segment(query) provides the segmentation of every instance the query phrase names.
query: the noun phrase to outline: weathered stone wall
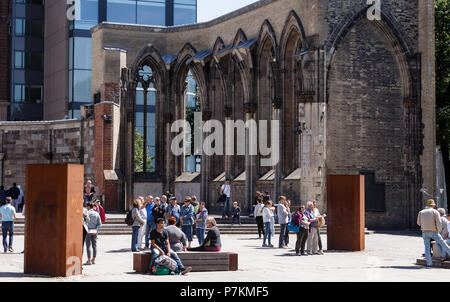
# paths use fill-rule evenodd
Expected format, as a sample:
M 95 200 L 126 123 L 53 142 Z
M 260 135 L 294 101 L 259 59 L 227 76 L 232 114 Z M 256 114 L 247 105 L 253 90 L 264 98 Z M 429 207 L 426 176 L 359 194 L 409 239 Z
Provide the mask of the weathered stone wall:
M 94 180 L 93 176 L 93 128 L 94 124 L 92 120 L 79 121 L 73 120 L 67 121 L 27 122 L 4 122 L 0 123 L 0 145 L 5 156 L 4 161 L 4 187 L 8 188 L 15 182 L 20 185 L 26 191 L 25 185 L 26 169 L 26 164 L 58 164 L 62 163 L 85 164 L 85 178 Z

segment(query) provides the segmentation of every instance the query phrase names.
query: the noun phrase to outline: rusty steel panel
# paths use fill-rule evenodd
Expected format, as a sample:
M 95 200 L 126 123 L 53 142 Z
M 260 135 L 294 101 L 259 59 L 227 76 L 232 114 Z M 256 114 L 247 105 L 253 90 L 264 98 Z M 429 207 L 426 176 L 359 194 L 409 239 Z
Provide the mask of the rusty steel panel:
M 25 220 L 25 244 L 24 273 L 29 274 L 36 274 L 57 277 L 64 277 L 70 275 L 81 274 L 82 250 L 82 214 L 84 165 L 66 164 L 32 164 L 26 166 L 26 177 L 27 199 Z
M 327 220 L 327 250 L 338 250 L 361 251 L 365 249 L 365 216 L 364 179 L 364 175 L 327 175 L 327 209 L 328 213 Z

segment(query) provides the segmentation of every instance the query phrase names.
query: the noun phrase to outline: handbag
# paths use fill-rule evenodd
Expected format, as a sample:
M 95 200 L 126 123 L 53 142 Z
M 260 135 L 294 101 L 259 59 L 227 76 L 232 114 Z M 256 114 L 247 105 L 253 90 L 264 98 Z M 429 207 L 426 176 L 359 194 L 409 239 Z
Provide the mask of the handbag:
M 321 216 L 318 221 L 318 226 L 319 228 L 325 225 L 325 218 L 324 220 L 323 216 Z
M 298 233 L 300 232 L 300 227 L 293 224 L 293 222 L 291 221 L 288 226 L 288 230 L 291 232 Z
M 218 203 L 222 203 L 226 201 L 227 195 L 226 194 L 222 194 L 222 196 L 221 194 L 218 200 Z

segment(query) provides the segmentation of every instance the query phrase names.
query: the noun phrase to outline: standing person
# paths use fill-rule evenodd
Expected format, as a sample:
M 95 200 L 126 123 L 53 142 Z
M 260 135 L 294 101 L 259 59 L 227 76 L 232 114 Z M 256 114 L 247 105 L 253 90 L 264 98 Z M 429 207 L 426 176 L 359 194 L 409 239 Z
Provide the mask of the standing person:
M 271 243 L 271 235 L 272 230 L 271 227 L 271 218 L 273 218 L 273 213 L 271 209 L 272 203 L 269 199 L 265 204 L 265 206 L 263 210 L 263 215 L 264 229 L 265 229 L 262 247 L 274 247 Z M 266 239 L 268 239 L 268 245 L 266 245 Z
M 196 233 L 199 244 L 200 245 L 202 245 L 204 241 L 205 232 L 206 228 L 206 223 L 208 216 L 208 211 L 205 207 L 205 202 L 201 201 L 199 207 L 199 212 L 197 213 L 195 222 L 196 226 Z
M 18 205 L 19 207 L 18 199 L 20 195 L 20 191 L 18 188 L 16 183 L 13 183 L 13 186 L 8 190 L 8 194 L 12 199 L 12 203 L 11 205 L 15 208 L 16 214 L 18 211 Z
M 236 200 L 233 204 L 232 213 L 232 225 L 234 225 L 234 223 L 236 220 L 238 224 L 241 225 L 240 216 L 241 209 L 240 208 L 237 201 Z
M 257 204 L 255 207 L 255 217 L 258 229 L 258 233 L 260 239 L 261 237 L 261 235 L 264 234 L 264 230 L 263 213 L 264 205 L 262 199 L 262 197 L 257 199 Z
M 170 211 L 170 216 L 168 217 L 175 217 L 176 219 L 176 225 L 179 226 L 180 212 L 180 207 L 177 203 L 177 199 L 174 196 L 170 198 L 170 204 L 168 210 L 169 213 Z
M 20 185 L 18 185 L 17 188 L 19 189 L 18 204 L 18 208 L 19 212 L 22 212 L 24 204 L 24 191 L 22 190 Z
M 6 197 L 6 204 L 0 208 L 0 215 L 2 222 L 2 231 L 3 243 L 4 253 L 10 252 L 14 252 L 13 247 L 14 224 L 14 220 L 16 219 L 16 213 L 15 208 L 11 205 L 12 201 L 12 197 Z M 7 236 L 9 232 L 9 244 L 7 244 Z
M 142 248 L 142 242 L 146 232 L 147 219 L 146 202 L 145 202 L 143 197 L 141 196 L 137 197 L 140 201 L 140 208 L 139 213 L 143 221 L 143 225 L 140 226 L 138 234 L 137 243 L 137 249 L 141 250 Z
M 259 196 L 262 194 L 258 191 L 256 191 L 255 195 L 255 199 L 254 203 L 251 207 L 249 217 L 255 217 L 255 213 L 256 205 L 258 204 Z
M 436 211 L 438 211 L 440 215 L 441 225 L 441 231 L 439 232 L 443 240 L 443 241 L 447 243 L 448 239 L 449 232 L 448 225 L 449 227 L 448 221 L 446 217 L 446 213 L 444 208 L 440 208 Z M 443 260 L 446 259 L 445 255 L 445 251 L 443 247 L 438 245 L 440 255 Z
M 164 219 L 165 210 L 162 205 L 161 207 L 161 202 L 159 197 L 156 197 L 154 200 L 154 206 L 152 210 L 153 220 L 156 221 L 156 219 L 160 218 Z
M 225 194 L 226 196 L 226 200 L 225 200 L 222 212 L 222 218 L 224 218 L 228 216 L 228 218 L 231 218 L 231 181 L 230 179 L 226 179 L 226 181 L 221 187 L 220 193 L 221 195 Z
M 208 217 L 206 223 L 206 224 L 209 229 L 209 230 L 205 239 L 203 243 L 199 247 L 193 248 L 188 248 L 188 251 L 203 251 L 216 252 L 220 252 L 222 246 L 220 236 L 220 232 L 216 225 L 216 222 L 214 217 Z
M 82 249 L 82 255 L 84 251 L 84 249 L 86 238 L 88 231 L 88 225 L 87 223 L 89 218 L 88 217 L 88 213 L 87 204 L 84 204 L 83 207 L 82 211 L 83 217 L 83 239 L 82 244 L 83 242 Z
M 317 224 L 317 227 L 313 228 L 312 232 L 313 231 L 317 233 L 318 243 L 319 252 L 317 252 L 321 255 L 323 255 L 322 241 L 321 240 L 320 229 Z M 315 200 L 313 200 L 313 204 L 314 212 L 315 217 L 320 219 L 326 217 L 326 214 L 321 215 L 319 210 L 317 207 L 317 201 Z
M 188 249 L 189 247 L 190 249 L 193 238 L 193 233 L 192 235 L 193 230 L 194 218 L 194 209 L 192 205 L 191 204 L 191 197 L 187 196 L 184 200 L 184 204 L 181 208 L 180 213 L 180 221 L 182 230 L 186 235 L 188 242 Z
M 131 215 L 133 220 L 132 228 L 131 247 L 132 252 L 134 252 L 138 251 L 141 246 L 139 244 L 139 234 L 140 230 L 144 225 L 145 222 L 140 213 L 140 212 L 142 205 L 142 201 L 138 198 L 136 199 L 135 199 L 133 203 L 133 207 Z
M 279 248 L 286 248 L 288 247 L 286 241 L 285 242 L 286 233 L 288 233 L 288 222 L 289 224 L 288 217 L 289 213 L 287 209 L 286 204 L 287 201 L 285 196 L 280 196 L 279 198 L 279 202 L 277 210 L 278 216 L 278 220 L 280 225 L 279 244 Z
M 440 251 L 442 250 L 441 257 L 445 259 L 446 254 L 450 255 L 450 248 L 443 240 L 439 233 L 441 230 L 441 221 L 439 212 L 435 209 L 436 205 L 434 199 L 430 199 L 426 201 L 426 208 L 418 213 L 417 223 L 421 228 L 425 247 L 426 267 L 432 267 L 431 251 L 430 246 L 430 240 L 434 239 Z
M 156 222 L 156 229 L 152 230 L 150 235 L 152 256 L 150 262 L 150 272 L 152 268 L 156 258 L 157 258 L 161 255 L 166 255 L 168 256 L 177 262 L 177 268 L 174 274 L 181 274 L 185 275 L 193 269 L 190 267 L 184 267 L 181 261 L 178 256 L 175 252 L 171 250 L 170 246 L 169 237 L 168 231 L 164 229 L 164 219 L 159 218 Z
M 195 195 L 191 197 L 191 203 L 194 209 L 194 220 L 198 213 L 199 207 L 199 203 L 196 196 Z M 196 229 L 196 225 L 194 222 L 193 227 L 193 234 L 197 234 Z
M 0 207 L 6 204 L 6 190 L 5 190 L 3 185 L 1 186 L 0 187 Z
M 305 206 L 301 205 L 298 211 L 293 215 L 292 220 L 292 221 L 295 226 L 300 226 L 299 231 L 297 234 L 297 239 L 295 247 L 297 257 L 298 256 L 308 256 L 308 255 L 305 251 L 305 245 L 308 237 L 309 231 L 309 226 L 310 224 L 308 216 L 305 213 Z
M 291 209 L 291 200 L 287 200 L 285 205 L 287 209 L 288 213 L 288 227 L 292 218 Z M 289 231 L 288 229 L 285 233 L 285 238 L 284 238 L 286 246 L 290 245 L 289 244 Z
M 307 242 L 307 247 L 308 253 L 312 255 L 314 254 L 318 254 L 318 242 L 317 231 L 313 230 L 318 226 L 318 222 L 319 218 L 316 217 L 314 211 L 314 207 L 313 202 L 307 202 L 307 208 L 308 208 L 305 212 L 309 219 L 310 224 L 309 227 L 309 232 Z
M 175 225 L 176 223 L 176 218 L 171 216 L 168 220 L 168 226 L 164 228 L 168 232 L 169 238 L 170 247 L 173 251 L 177 253 L 180 252 L 185 252 L 187 251 L 186 240 L 186 235 Z
M 95 264 L 95 261 L 97 253 L 97 238 L 98 232 L 101 226 L 101 219 L 98 213 L 93 209 L 94 207 L 93 203 L 89 202 L 87 204 L 88 211 L 87 215 L 88 219 L 87 220 L 88 232 L 86 236 L 86 245 L 87 255 L 88 259 L 85 265 Z M 93 252 L 91 259 L 91 243 Z
M 93 185 L 92 184 L 91 180 L 88 180 L 84 188 L 84 203 L 92 201 L 93 198 L 95 193 L 95 189 Z
M 102 225 L 106 220 L 106 214 L 104 209 L 101 205 L 101 201 L 98 199 L 96 199 L 94 204 L 95 210 L 99 213 L 101 220 Z
M 147 218 L 146 230 L 145 239 L 145 249 L 148 249 L 149 247 L 149 237 L 150 233 L 154 228 L 155 224 L 154 223 L 154 218 L 152 214 L 153 207 L 155 206 L 153 202 L 153 196 L 149 195 L 146 198 L 147 207 L 146 205 Z
M 167 217 L 168 205 L 167 201 L 168 201 L 167 197 L 166 195 L 162 195 L 161 198 L 161 202 L 160 207 L 162 208 L 164 212 L 163 216 L 165 223 L 166 227 L 168 225 L 168 221 L 167 219 L 171 216 Z

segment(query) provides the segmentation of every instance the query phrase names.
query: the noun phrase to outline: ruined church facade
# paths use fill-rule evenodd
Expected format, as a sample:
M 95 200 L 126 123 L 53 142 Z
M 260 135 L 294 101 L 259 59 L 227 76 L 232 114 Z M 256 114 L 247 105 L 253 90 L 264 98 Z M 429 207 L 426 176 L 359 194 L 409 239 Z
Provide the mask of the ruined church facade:
M 328 174 L 364 174 L 366 186 L 366 226 L 374 228 L 414 228 L 417 213 L 423 204 L 422 187 L 435 191 L 434 44 L 434 1 L 380 0 L 379 19 L 368 16 L 374 6 L 363 0 L 264 0 L 209 22 L 175 27 L 158 27 L 103 23 L 92 29 L 92 91 L 95 95 L 95 123 L 101 124 L 103 128 L 95 127 L 96 142 L 102 136 L 102 147 L 95 149 L 94 179 L 107 199 L 116 201 L 113 209 L 124 210 L 136 196 L 147 194 L 160 195 L 167 191 L 174 193 L 179 201 L 186 195 L 195 195 L 213 211 L 221 211 L 217 201 L 221 184 L 229 177 L 232 181 L 232 201 L 238 201 L 246 213 L 254 202 L 256 191 L 267 191 L 275 201 L 282 194 L 291 199 L 294 207 L 316 198 L 322 210 L 327 208 L 326 181 Z M 270 167 L 261 164 L 266 157 L 262 154 L 254 155 L 249 152 L 252 142 L 247 130 L 245 137 L 245 152 L 241 155 L 219 155 L 195 154 L 193 169 L 187 169 L 187 156 L 172 154 L 171 147 L 173 140 L 180 132 L 171 132 L 173 122 L 187 119 L 187 99 L 192 94 L 203 124 L 214 119 L 225 125 L 226 121 L 269 121 L 268 134 L 278 130 L 279 144 L 271 146 L 279 155 L 280 160 Z M 189 76 L 196 80 L 195 94 L 189 87 Z M 271 129 L 270 120 L 278 120 L 280 127 Z M 211 133 L 202 133 L 204 139 Z

